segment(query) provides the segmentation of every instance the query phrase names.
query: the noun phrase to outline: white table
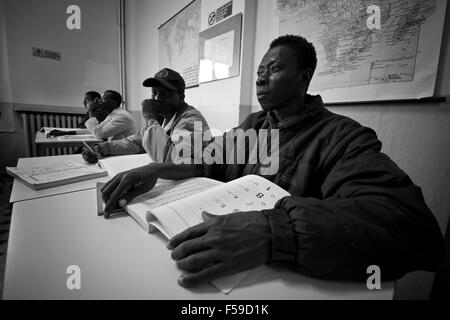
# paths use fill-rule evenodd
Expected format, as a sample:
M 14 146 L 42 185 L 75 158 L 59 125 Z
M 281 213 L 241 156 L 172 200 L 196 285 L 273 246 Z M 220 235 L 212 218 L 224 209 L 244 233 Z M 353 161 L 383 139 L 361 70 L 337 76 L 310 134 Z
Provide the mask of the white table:
M 165 248 L 166 240 L 160 234 L 147 234 L 131 217 L 124 215 L 107 220 L 96 215 L 96 193 L 94 189 L 79 191 L 14 203 L 6 265 L 3 298 L 8 299 L 191 299 L 275 300 L 285 299 L 393 299 L 393 283 L 383 283 L 381 291 L 369 291 L 363 283 L 334 282 L 315 279 L 282 269 L 276 270 L 266 267 L 253 273 L 228 295 L 224 295 L 211 285 L 206 284 L 194 289 L 184 289 L 177 284 L 177 279 L 180 274 L 170 256 L 170 251 Z M 69 265 L 78 265 L 81 270 L 81 290 L 67 290 L 66 281 L 69 276 L 65 271 Z
M 112 177 L 101 177 L 103 178 L 91 179 L 61 186 L 35 191 L 16 179 L 14 181 L 10 199 L 11 203 L 51 196 L 54 195 L 95 188 L 97 182 L 106 182 Z M 42 164 L 48 165 L 52 163 L 56 163 L 62 161 L 73 161 L 85 164 L 85 162 L 80 154 L 73 155 L 53 156 L 44 157 L 24 158 L 19 158 L 17 166 L 38 166 Z

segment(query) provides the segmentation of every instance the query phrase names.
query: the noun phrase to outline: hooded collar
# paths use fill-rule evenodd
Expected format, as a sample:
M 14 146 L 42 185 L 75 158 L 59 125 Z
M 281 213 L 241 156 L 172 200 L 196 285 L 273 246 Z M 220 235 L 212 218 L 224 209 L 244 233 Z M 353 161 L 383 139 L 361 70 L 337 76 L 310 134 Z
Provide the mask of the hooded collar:
M 324 111 L 323 101 L 320 95 L 313 96 L 308 94 L 305 97 L 305 106 L 301 112 L 297 115 L 292 116 L 281 120 L 282 121 L 278 120 L 274 112 L 270 111 L 266 113 L 266 120 L 268 123 L 270 128 L 277 129 L 286 129 L 297 126 L 303 123 L 309 122 L 313 118 Z

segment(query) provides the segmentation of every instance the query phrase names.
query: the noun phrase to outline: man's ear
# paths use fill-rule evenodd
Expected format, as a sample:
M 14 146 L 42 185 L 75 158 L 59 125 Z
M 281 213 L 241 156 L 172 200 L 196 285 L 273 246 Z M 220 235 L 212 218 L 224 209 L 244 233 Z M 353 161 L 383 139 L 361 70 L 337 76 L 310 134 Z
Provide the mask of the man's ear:
M 299 69 L 298 74 L 297 81 L 298 88 L 301 89 L 308 88 L 311 80 L 312 78 L 313 73 L 311 69 Z
M 311 69 L 307 68 L 309 69 L 305 69 L 301 70 L 301 80 L 304 85 L 308 86 L 312 78 L 313 73 Z

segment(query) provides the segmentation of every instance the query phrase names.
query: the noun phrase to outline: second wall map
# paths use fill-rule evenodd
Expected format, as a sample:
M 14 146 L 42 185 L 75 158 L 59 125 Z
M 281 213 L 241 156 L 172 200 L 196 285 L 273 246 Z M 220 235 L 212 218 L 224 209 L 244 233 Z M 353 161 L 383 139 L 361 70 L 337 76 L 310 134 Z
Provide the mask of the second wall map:
M 366 101 L 374 100 L 413 99 L 433 96 L 438 65 L 446 5 L 446 0 L 381 0 L 373 1 L 361 0 L 357 1 L 339 0 L 334 1 L 320 0 L 277 0 L 277 5 L 280 24 L 280 34 L 299 34 L 315 45 L 318 58 L 318 64 L 309 91 L 321 94 L 325 102 Z M 367 20 L 371 17 L 367 9 L 372 5 L 376 5 L 379 9 L 381 25 L 379 29 L 368 29 Z

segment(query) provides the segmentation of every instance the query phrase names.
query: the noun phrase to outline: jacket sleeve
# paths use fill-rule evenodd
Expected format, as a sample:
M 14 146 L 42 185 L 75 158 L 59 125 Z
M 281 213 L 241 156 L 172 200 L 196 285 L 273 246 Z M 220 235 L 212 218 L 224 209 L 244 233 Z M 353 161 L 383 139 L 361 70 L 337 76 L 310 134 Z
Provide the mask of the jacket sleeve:
M 272 255 L 270 263 L 288 265 L 300 272 L 312 276 L 329 279 L 365 281 L 368 277 L 367 268 L 372 265 L 380 266 L 382 280 L 396 279 L 411 271 L 420 269 L 434 271 L 444 258 L 444 244 L 442 235 L 435 219 L 425 203 L 420 188 L 414 185 L 408 176 L 387 156 L 380 152 L 381 145 L 373 131 L 367 128 L 360 128 L 347 135 L 333 150 L 328 157 L 321 191 L 322 199 L 289 196 L 279 201 L 273 210 L 263 211 L 268 216 L 272 231 Z
M 145 132 L 142 139 L 144 148 L 152 159 L 156 162 L 160 163 L 169 162 L 181 162 L 186 158 L 192 159 L 194 150 L 193 138 L 197 137 L 201 143 L 202 137 L 202 133 L 209 129 L 208 125 L 201 115 L 186 114 L 179 121 L 170 134 L 167 133 L 156 120 L 149 120 L 147 123 Z M 201 154 L 202 148 L 202 144 L 197 149 Z
M 122 114 L 118 114 L 110 118 L 106 118 L 103 122 L 99 123 L 95 117 L 91 117 L 88 121 L 85 122 L 86 127 L 96 138 L 100 139 L 104 139 L 115 136 L 123 132 L 128 131 L 133 128 L 133 124 L 131 123 L 129 118 Z
M 142 146 L 142 140 L 139 134 L 135 134 L 124 139 L 105 142 L 107 145 L 107 149 L 109 152 L 108 156 L 135 154 L 146 153 Z

